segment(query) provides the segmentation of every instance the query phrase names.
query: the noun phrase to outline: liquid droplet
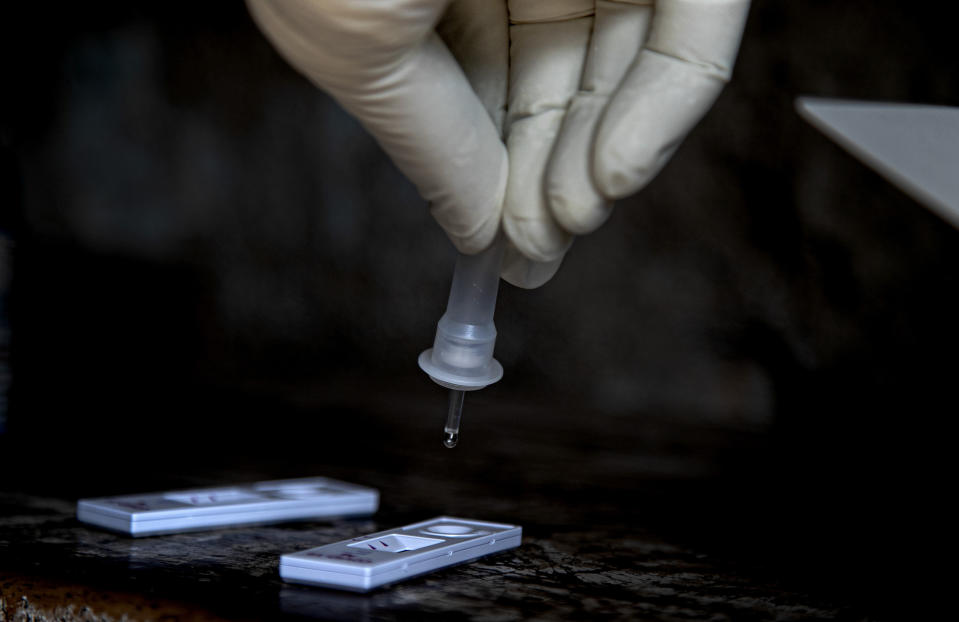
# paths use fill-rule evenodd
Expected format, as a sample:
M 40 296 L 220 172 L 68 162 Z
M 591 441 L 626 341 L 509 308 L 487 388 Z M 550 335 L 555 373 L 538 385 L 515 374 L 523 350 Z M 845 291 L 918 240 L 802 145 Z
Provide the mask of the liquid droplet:
M 457 446 L 458 440 L 458 434 L 454 433 L 446 432 L 443 443 L 445 447 L 451 449 Z

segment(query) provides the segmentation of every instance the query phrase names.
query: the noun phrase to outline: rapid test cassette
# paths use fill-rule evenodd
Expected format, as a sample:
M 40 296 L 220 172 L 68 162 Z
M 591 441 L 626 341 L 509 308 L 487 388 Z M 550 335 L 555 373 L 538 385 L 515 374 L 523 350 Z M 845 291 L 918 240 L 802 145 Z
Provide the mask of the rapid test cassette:
M 399 528 L 388 530 L 281 556 L 280 563 L 280 575 L 286 581 L 362 592 L 388 584 L 495 553 L 520 546 L 522 534 L 521 526 L 447 517 L 443 516 Z
M 76 517 L 81 521 L 134 536 L 142 536 L 286 521 L 372 515 L 377 510 L 379 494 L 375 489 L 321 477 L 268 481 L 245 485 L 79 500 Z

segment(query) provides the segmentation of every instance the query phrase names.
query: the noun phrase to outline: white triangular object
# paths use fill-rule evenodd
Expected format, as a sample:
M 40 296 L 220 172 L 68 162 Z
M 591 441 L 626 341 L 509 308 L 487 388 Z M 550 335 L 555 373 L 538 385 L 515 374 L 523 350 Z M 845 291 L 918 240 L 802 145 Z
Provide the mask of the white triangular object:
M 797 100 L 797 108 L 801 116 L 840 145 L 918 201 L 959 229 L 959 108 L 954 107 L 825 99 L 802 97 Z

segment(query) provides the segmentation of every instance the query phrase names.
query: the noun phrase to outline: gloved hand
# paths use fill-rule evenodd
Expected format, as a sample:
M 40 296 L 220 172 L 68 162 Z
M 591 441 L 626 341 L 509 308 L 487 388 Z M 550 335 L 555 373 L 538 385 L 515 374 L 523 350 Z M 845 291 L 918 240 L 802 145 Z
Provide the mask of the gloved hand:
M 501 223 L 513 247 L 507 252 L 503 278 L 522 287 L 537 287 L 553 276 L 575 236 L 593 231 L 609 217 L 612 201 L 638 191 L 661 169 L 687 133 L 707 111 L 730 76 L 750 0 L 657 0 L 606 0 L 247 0 L 253 17 L 272 42 L 291 63 L 360 120 L 430 203 L 433 215 L 460 251 L 473 254 L 490 244 Z

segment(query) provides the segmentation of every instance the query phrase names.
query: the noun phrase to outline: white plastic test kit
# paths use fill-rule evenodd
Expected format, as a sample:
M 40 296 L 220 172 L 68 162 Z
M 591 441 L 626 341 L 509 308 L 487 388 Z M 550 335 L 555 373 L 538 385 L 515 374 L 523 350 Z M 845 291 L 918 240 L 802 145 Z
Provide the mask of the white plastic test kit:
M 238 486 L 198 489 L 80 500 L 77 507 L 77 520 L 135 536 L 141 536 L 276 522 L 349 516 L 367 516 L 376 512 L 378 505 L 378 490 L 322 477 L 286 480 L 268 481 Z
M 457 444 L 465 392 L 481 389 L 500 380 L 503 375 L 502 365 L 492 357 L 497 333 L 493 320 L 499 284 L 501 266 L 505 249 L 505 239 L 501 233 L 496 242 L 483 252 L 471 256 L 460 254 L 456 262 L 447 309 L 438 323 L 433 347 L 419 354 L 418 364 L 434 382 L 450 390 L 449 408 L 445 428 L 444 444 L 450 449 Z
M 364 591 L 498 552 L 518 547 L 521 543 L 522 530 L 520 526 L 463 519 L 443 516 L 395 529 L 375 533 L 282 556 L 280 562 L 280 575 L 286 581 L 356 591 Z

